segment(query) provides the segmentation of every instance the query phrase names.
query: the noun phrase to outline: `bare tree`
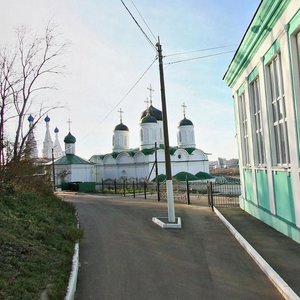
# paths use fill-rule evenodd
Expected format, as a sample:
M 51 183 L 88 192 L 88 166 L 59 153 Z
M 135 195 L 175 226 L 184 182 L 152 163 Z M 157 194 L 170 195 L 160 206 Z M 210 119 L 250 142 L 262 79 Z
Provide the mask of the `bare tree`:
M 13 148 L 11 161 L 19 161 L 22 157 L 26 147 L 26 142 L 30 133 L 36 126 L 36 125 L 45 114 L 57 107 L 46 107 L 42 104 L 35 116 L 35 121 L 29 130 L 24 134 L 23 129 L 24 121 L 32 107 L 35 98 L 34 96 L 37 92 L 48 89 L 53 89 L 54 87 L 44 82 L 50 75 L 62 73 L 62 67 L 57 63 L 57 58 L 63 54 L 67 45 L 66 43 L 57 43 L 57 37 L 54 32 L 54 26 L 48 25 L 45 29 L 44 36 L 29 38 L 25 28 L 18 29 L 17 34 L 17 45 L 15 50 L 8 55 L 7 51 L 0 52 L 0 119 L 0 166 L 5 165 L 5 123 L 11 118 L 16 118 L 16 131 L 12 142 Z
M 8 120 L 8 117 L 6 115 L 7 112 L 11 107 L 13 103 L 12 99 L 13 93 L 11 86 L 17 84 L 17 82 L 14 82 L 14 71 L 13 69 L 16 56 L 15 54 L 10 58 L 5 48 L 0 53 L 0 169 L 4 164 L 4 160 L 5 138 L 5 124 Z

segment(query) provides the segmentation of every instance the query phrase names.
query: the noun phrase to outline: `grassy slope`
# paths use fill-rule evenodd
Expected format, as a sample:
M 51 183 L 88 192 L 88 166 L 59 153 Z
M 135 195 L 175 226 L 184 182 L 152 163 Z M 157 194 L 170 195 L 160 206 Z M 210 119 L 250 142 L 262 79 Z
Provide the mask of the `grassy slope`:
M 74 242 L 80 237 L 80 233 L 76 226 L 75 212 L 73 207 L 51 195 L 47 196 L 39 196 L 36 194 L 28 192 L 0 195 L 0 299 L 40 299 L 41 293 L 46 289 L 50 299 L 63 299 L 66 292 L 66 288 L 70 272 L 74 247 Z

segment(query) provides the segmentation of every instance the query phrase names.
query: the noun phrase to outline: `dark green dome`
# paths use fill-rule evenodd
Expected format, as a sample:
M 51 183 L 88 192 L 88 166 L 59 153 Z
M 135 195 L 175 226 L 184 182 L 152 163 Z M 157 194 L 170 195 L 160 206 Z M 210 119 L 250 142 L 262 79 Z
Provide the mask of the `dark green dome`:
M 151 105 L 150 104 L 149 108 L 142 112 L 141 119 L 143 119 L 148 113 L 158 121 L 162 121 L 162 112 Z
M 76 138 L 69 132 L 67 136 L 64 138 L 64 142 L 70 144 L 68 143 L 73 143 L 73 145 L 76 141 Z
M 142 118 L 141 122 L 142 124 L 149 123 L 157 123 L 157 119 L 149 114 L 146 115 L 146 116 Z
M 128 127 L 122 123 L 121 123 L 117 125 L 114 130 L 123 131 L 129 131 Z
M 184 118 L 184 119 L 180 121 L 179 126 L 186 126 L 193 125 L 192 121 L 191 121 L 188 119 Z

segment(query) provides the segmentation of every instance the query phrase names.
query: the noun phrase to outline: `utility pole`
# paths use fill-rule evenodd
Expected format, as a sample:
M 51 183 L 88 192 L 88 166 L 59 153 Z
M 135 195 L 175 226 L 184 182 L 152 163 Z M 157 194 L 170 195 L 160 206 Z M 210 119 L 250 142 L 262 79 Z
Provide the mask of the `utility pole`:
M 156 179 L 157 193 L 158 201 L 160 201 L 160 194 L 159 181 L 158 174 L 159 176 L 158 171 L 158 165 L 157 150 L 157 142 L 155 142 L 155 169 Z
M 158 54 L 160 79 L 161 93 L 162 110 L 163 118 L 163 125 L 165 156 L 166 179 L 167 196 L 168 214 L 168 221 L 175 223 L 175 209 L 174 205 L 173 186 L 171 169 L 171 165 L 169 145 L 168 125 L 167 116 L 165 89 L 164 79 L 163 64 L 162 48 L 161 46 L 159 36 L 158 41 L 156 45 Z

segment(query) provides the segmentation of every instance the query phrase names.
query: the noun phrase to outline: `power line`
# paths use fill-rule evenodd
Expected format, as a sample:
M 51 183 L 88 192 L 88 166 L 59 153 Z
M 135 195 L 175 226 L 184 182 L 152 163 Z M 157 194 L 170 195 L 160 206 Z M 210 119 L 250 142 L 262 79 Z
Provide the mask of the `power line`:
M 170 65 L 183 62 L 195 60 L 199 59 L 204 58 L 215 56 L 216 56 L 229 53 L 236 52 L 232 50 L 230 51 L 222 52 L 214 54 L 203 56 L 195 57 L 193 58 L 180 60 L 167 63 L 164 64 L 166 65 Z
M 144 31 L 137 21 L 132 14 L 128 8 L 123 1 L 124 0 L 121 0 L 122 3 L 125 8 L 128 12 L 132 18 L 143 34 L 146 38 L 147 40 L 150 44 L 155 50 L 157 53 L 157 50 L 154 44 L 148 36 Z
M 108 113 L 100 122 L 99 124 L 102 124 L 115 109 L 120 105 L 131 92 L 137 85 L 150 69 L 157 59 L 157 56 L 150 65 L 143 73 L 133 85 L 128 91 L 121 99 Z
M 183 52 L 176 53 L 167 55 L 165 57 L 180 55 L 181 55 L 197 52 L 202 52 L 206 51 L 219 49 L 224 48 L 233 47 L 231 46 L 236 46 L 236 44 L 231 44 L 233 45 L 217 46 L 219 47 L 206 48 L 202 49 L 194 50 Z
M 138 9 L 134 3 L 133 0 L 130 0 L 133 5 L 141 18 L 151 34 L 155 41 L 157 38 L 156 36 L 155 36 L 150 28 L 143 17 Z

